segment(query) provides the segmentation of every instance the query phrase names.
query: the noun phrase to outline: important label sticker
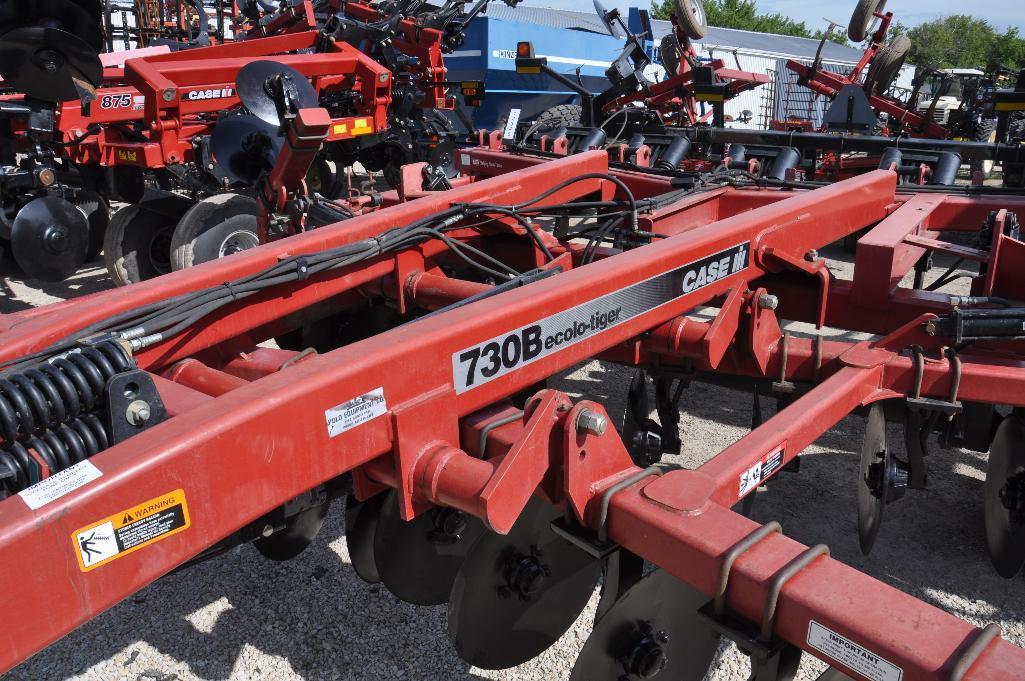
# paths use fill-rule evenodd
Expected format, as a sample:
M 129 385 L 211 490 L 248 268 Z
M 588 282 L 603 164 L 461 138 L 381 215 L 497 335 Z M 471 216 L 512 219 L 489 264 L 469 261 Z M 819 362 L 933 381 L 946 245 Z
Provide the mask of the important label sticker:
M 179 489 L 107 517 L 75 531 L 71 536 L 80 569 L 86 573 L 106 563 L 143 548 L 155 542 L 187 529 L 191 525 L 183 489 Z
M 330 408 L 325 411 L 325 416 L 328 434 L 332 438 L 386 413 L 387 407 L 383 387 L 376 389 Z
M 534 323 L 502 334 L 471 347 L 452 353 L 453 382 L 457 393 L 465 392 L 570 346 L 592 338 L 626 321 L 744 270 L 748 267 L 749 242 L 745 242 L 562 311 Z
M 92 481 L 102 476 L 101 471 L 88 460 L 84 460 L 37 483 L 20 492 L 19 495 L 32 510 L 36 510 L 51 502 L 64 496 Z
M 739 482 L 739 495 L 738 499 L 743 497 L 758 487 L 765 480 L 772 476 L 782 466 L 786 442 L 783 442 L 774 449 L 741 475 Z
M 820 652 L 872 681 L 901 681 L 903 674 L 902 669 L 862 646 L 812 620 L 809 624 L 807 643 Z

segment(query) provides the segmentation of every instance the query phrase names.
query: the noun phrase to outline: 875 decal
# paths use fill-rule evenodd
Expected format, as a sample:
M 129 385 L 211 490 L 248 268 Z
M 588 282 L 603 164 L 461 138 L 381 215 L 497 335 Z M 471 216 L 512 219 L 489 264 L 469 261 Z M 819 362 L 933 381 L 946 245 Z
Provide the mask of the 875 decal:
M 103 95 L 100 99 L 100 107 L 103 109 L 130 108 L 133 102 L 132 93 L 119 93 Z
M 555 352 L 593 337 L 629 319 L 744 270 L 748 264 L 749 242 L 744 242 L 714 254 L 581 304 L 452 354 L 453 383 L 457 393 L 463 393 Z

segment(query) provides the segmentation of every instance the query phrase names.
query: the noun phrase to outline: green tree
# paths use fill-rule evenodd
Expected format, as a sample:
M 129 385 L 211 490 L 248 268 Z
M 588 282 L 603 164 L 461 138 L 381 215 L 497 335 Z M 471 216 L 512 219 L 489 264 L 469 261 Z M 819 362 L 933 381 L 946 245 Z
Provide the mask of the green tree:
M 891 35 L 905 34 L 913 41 L 908 61 L 918 66 L 937 68 L 985 68 L 992 64 L 1000 64 L 1012 69 L 1025 68 L 1025 41 L 1017 27 L 1010 27 L 1001 35 L 987 22 L 967 15 L 953 15 L 944 18 L 909 27 L 898 23 L 891 27 Z
M 938 68 L 960 68 L 985 67 L 992 44 L 1000 38 L 987 21 L 964 15 L 951 15 L 940 19 L 927 22 L 905 30 L 912 44 L 909 60 L 913 64 Z
M 1009 27 L 1004 34 L 996 37 L 989 46 L 987 53 L 987 64 L 999 64 L 1014 69 L 1025 68 L 1025 38 L 1021 38 L 1018 27 Z

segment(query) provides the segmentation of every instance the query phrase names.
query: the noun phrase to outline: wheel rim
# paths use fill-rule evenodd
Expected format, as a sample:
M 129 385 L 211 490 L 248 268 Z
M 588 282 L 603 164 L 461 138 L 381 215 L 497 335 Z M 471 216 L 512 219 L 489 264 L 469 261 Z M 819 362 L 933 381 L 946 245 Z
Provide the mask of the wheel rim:
M 151 238 L 147 251 L 151 262 L 155 270 L 162 274 L 167 273 L 171 271 L 170 259 L 171 243 L 171 239 L 173 232 L 173 228 L 169 226 L 165 227 L 154 232 Z
M 247 230 L 235 230 L 226 236 L 222 241 L 218 249 L 219 257 L 223 257 L 249 249 L 258 245 L 258 238 L 256 234 Z
M 702 26 L 706 25 L 706 17 L 702 2 L 700 0 L 696 0 L 687 4 L 691 5 L 691 10 L 698 25 Z

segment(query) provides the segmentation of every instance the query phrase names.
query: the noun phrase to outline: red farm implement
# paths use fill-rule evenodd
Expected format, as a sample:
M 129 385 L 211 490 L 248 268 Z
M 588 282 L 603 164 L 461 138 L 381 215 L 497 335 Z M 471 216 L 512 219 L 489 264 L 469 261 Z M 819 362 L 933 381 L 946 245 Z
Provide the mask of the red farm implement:
M 859 61 L 845 74 L 839 74 L 822 68 L 820 57 L 822 48 L 829 37 L 825 37 L 811 66 L 792 59 L 787 61 L 786 67 L 798 75 L 798 83 L 835 103 L 844 97 L 845 88 L 863 89 L 871 109 L 877 115 L 884 114 L 889 122 L 888 129 L 895 135 L 906 134 L 915 137 L 946 139 L 951 136 L 948 130 L 917 110 L 914 101 L 906 103 L 889 94 L 888 90 L 898 77 L 911 46 L 910 38 L 899 34 L 889 43 L 884 42 L 893 18 L 893 12 L 884 13 L 885 0 L 859 0 L 848 27 L 848 37 L 856 43 L 868 40 L 868 45 Z M 775 121 L 775 129 L 790 129 L 796 124 L 793 120 Z M 839 101 L 841 110 L 847 102 Z M 874 126 L 865 132 L 874 133 Z
M 289 186 L 338 204 L 328 210 L 330 222 L 379 203 L 372 183 L 356 187 L 345 170 L 358 162 L 397 185 L 401 165 L 425 159 L 454 130 L 440 110 L 454 108 L 442 52 L 460 44 L 467 21 L 484 8 L 485 0 L 466 10 L 464 2 L 452 2 L 427 14 L 414 2 L 379 9 L 362 3 L 293 3 L 265 14 L 252 2 L 236 16 L 234 42 L 167 38 L 137 50 L 100 55 L 100 23 L 73 0 L 59 0 L 39 7 L 17 0 L 3 0 L 8 57 L 1 66 L 11 92 L 0 99 L 0 122 L 9 136 L 1 148 L 0 199 L 3 207 L 0 231 L 25 273 L 44 280 L 62 280 L 103 249 L 110 275 L 118 285 L 136 282 L 256 245 L 259 207 L 251 189 L 262 182 L 274 208 L 284 208 L 280 177 L 268 188 L 267 177 L 284 149 L 312 149 L 318 154 L 304 163 L 309 172 Z M 297 131 L 290 127 L 299 110 L 321 106 L 326 117 Z M 109 199 L 131 204 L 110 218 Z M 172 23 L 175 8 L 161 4 L 162 21 Z M 475 97 L 483 96 L 483 88 L 468 84 Z M 202 11 L 182 5 L 178 12 Z
M 801 451 L 852 410 L 869 414 L 858 483 L 862 548 L 872 547 L 885 506 L 926 483 L 924 450 L 930 437 L 989 452 L 986 506 L 989 553 L 1000 574 L 1016 574 L 1025 560 L 1022 300 L 1021 261 L 1025 251 L 1017 223 L 1025 198 L 1006 190 L 898 187 L 896 174 L 882 169 L 827 186 L 767 182 L 734 171 L 686 187 L 653 168 L 612 168 L 606 151 L 584 151 L 559 160 L 494 146 L 458 151 L 456 161 L 472 182 L 136 285 L 0 319 L 0 475 L 9 497 L 0 502 L 0 575 L 6 583 L 47 587 L 11 589 L 0 607 L 11 627 L 0 645 L 0 668 L 8 668 L 170 571 L 248 540 L 273 559 L 294 558 L 313 541 L 332 499 L 347 494 L 347 540 L 356 572 L 413 604 L 448 604 L 449 632 L 460 657 L 484 669 L 516 665 L 541 653 L 572 624 L 604 574 L 598 620 L 570 678 L 591 681 L 640 678 L 703 679 L 723 635 L 751 655 L 756 679 L 788 680 L 804 652 L 857 679 L 1014 679 L 1025 671 L 1025 651 L 1000 638 L 996 627 L 978 628 L 832 559 L 825 544 L 807 547 L 730 509 L 762 483 L 796 464 Z M 673 419 L 673 379 L 736 376 L 771 384 L 789 406 L 692 471 L 657 463 L 683 446 Z M 656 381 L 660 424 L 633 398 L 620 435 L 604 405 L 547 388 L 544 381 L 591 357 L 637 368 L 639 382 Z M 931 252 L 954 252 L 980 266 L 969 296 L 955 299 L 900 281 Z M 851 280 L 833 278 L 817 249 L 865 229 Z M 872 341 L 833 340 L 783 333 L 782 319 L 874 334 Z M 896 416 L 917 447 L 901 460 L 885 444 L 885 423 Z M 975 248 L 944 241 L 948 231 L 975 232 Z M 714 310 L 711 320 L 689 314 L 700 305 Z

